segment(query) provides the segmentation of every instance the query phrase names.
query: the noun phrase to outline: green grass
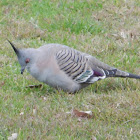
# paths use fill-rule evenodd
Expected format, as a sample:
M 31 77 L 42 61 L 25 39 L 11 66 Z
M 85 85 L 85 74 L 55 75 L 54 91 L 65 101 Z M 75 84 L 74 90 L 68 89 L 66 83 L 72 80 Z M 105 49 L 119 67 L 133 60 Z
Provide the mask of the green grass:
M 99 59 L 113 66 L 132 73 L 140 74 L 140 37 L 139 39 L 140 31 L 139 21 L 140 17 L 139 10 L 140 2 L 137 0 L 124 1 L 126 0 L 110 0 L 106 1 L 100 0 L 90 0 L 86 1 L 82 0 L 73 1 L 57 0 L 48 1 L 42 0 L 1 0 L 0 3 L 0 140 L 5 140 L 14 133 L 18 133 L 17 140 L 25 139 L 46 140 L 86 140 L 90 140 L 93 136 L 97 138 L 97 140 L 118 140 L 122 139 L 129 140 L 140 140 L 140 84 L 139 80 L 131 79 L 112 78 L 100 81 L 80 91 L 74 95 L 69 94 L 62 91 L 58 91 L 44 84 L 42 89 L 30 89 L 25 87 L 29 85 L 40 84 L 39 82 L 35 80 L 26 72 L 22 75 L 20 75 L 20 66 L 12 49 L 6 40 L 9 39 L 20 48 L 24 47 L 27 48 L 31 47 L 35 48 L 48 43 L 57 43 L 64 44 L 97 57 Z M 74 108 L 85 111 L 90 109 L 95 116 L 91 119 L 82 119 L 82 121 L 77 121 L 79 119 L 65 113 L 69 111 Z M 21 111 L 25 114 L 20 115 Z

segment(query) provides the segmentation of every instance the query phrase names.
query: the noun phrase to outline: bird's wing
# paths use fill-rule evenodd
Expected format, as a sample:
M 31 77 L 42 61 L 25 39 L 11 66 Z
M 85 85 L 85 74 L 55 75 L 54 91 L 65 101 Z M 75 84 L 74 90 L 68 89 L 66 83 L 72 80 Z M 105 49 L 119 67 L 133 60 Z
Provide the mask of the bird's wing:
M 85 54 L 73 49 L 69 48 L 70 49 L 66 48 L 68 49 L 63 49 L 59 50 L 56 54 L 56 59 L 59 66 L 61 70 L 65 72 L 68 76 L 78 83 L 93 83 L 98 80 L 103 79 L 106 77 L 105 72 L 101 68 L 94 66 L 91 67 L 89 61 L 89 57 L 90 55 Z

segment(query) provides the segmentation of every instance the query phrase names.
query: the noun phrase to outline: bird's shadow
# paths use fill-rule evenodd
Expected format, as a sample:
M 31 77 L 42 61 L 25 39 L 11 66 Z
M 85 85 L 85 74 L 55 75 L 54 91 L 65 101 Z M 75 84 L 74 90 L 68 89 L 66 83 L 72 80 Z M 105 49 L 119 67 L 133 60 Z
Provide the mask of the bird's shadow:
M 49 86 L 45 84 L 44 83 L 40 89 L 40 87 L 36 88 L 26 88 L 26 91 L 31 92 L 35 92 L 38 97 L 45 96 L 49 96 L 53 94 L 60 94 L 61 96 L 69 94 L 75 95 L 73 94 L 79 94 L 83 92 L 83 91 L 85 92 L 89 92 L 89 91 L 93 93 L 102 94 L 102 93 L 107 94 L 111 91 L 125 90 L 129 88 L 130 90 L 130 88 L 134 90 L 136 90 L 137 87 L 131 85 L 134 83 L 130 80 L 128 79 L 124 79 L 120 80 L 111 78 L 104 81 L 101 81 L 97 82 L 94 84 L 92 84 L 84 89 L 81 90 L 75 93 L 69 93 L 64 91 L 60 89 L 58 90 Z
M 117 79 L 109 78 L 111 79 L 107 79 L 103 81 L 96 82 L 95 84 L 91 84 L 90 87 L 89 86 L 87 90 L 89 90 L 93 93 L 102 94 L 102 93 L 107 94 L 111 91 L 125 90 L 130 89 L 128 90 L 132 89 L 130 90 L 136 90 L 137 88 L 136 84 L 135 86 L 131 86 L 134 85 L 132 80 L 128 79 L 119 79 L 115 78 Z

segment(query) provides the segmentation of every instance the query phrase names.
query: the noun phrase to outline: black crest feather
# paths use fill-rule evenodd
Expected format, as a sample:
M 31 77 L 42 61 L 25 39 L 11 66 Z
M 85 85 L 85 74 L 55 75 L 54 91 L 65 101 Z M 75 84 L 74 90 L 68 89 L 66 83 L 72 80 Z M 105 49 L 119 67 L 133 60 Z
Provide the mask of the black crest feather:
M 17 55 L 18 55 L 19 51 L 18 50 L 11 41 L 7 40 L 10 44 Z

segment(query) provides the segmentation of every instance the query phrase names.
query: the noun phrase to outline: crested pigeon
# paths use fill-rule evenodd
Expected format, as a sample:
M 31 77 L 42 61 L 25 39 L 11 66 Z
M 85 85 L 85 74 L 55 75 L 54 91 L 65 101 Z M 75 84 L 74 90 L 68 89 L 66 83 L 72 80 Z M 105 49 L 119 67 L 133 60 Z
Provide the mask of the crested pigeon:
M 140 76 L 119 70 L 104 63 L 92 56 L 88 54 L 79 51 L 64 45 L 58 44 L 48 44 L 36 49 L 33 48 L 21 49 L 16 48 L 9 40 L 9 42 L 11 45 L 17 56 L 19 62 L 21 66 L 21 73 L 22 75 L 25 69 L 26 68 L 31 75 L 36 79 L 53 87 L 58 89 L 62 89 L 70 93 L 74 93 L 83 88 L 99 80 L 101 80 L 110 77 L 119 77 L 140 79 Z

